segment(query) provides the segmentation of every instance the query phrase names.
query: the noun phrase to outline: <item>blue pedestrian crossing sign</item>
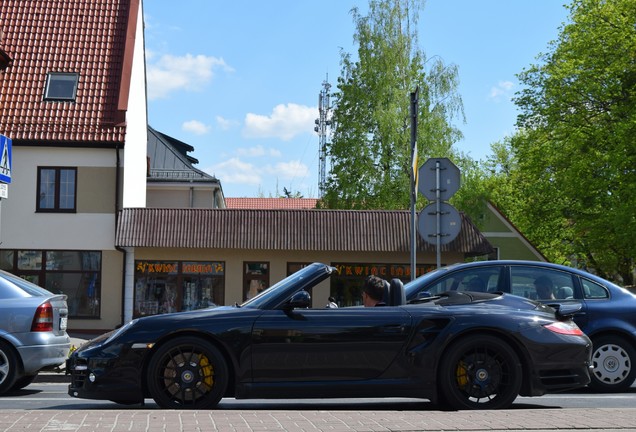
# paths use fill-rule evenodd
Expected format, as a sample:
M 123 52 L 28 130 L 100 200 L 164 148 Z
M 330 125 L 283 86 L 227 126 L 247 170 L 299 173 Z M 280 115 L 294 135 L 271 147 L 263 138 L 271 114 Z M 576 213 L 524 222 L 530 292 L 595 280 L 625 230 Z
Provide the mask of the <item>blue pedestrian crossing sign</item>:
M 6 136 L 0 135 L 0 182 L 9 184 L 11 181 L 12 149 L 12 140 Z

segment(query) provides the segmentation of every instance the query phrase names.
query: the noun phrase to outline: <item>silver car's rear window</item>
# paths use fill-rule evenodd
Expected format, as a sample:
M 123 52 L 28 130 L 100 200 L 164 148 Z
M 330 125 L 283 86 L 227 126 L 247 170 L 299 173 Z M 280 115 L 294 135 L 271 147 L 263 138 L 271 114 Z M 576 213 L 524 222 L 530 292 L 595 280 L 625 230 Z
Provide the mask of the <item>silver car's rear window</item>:
M 27 297 L 38 297 L 51 295 L 51 293 L 44 289 L 19 277 L 3 271 L 0 271 L 0 299 Z

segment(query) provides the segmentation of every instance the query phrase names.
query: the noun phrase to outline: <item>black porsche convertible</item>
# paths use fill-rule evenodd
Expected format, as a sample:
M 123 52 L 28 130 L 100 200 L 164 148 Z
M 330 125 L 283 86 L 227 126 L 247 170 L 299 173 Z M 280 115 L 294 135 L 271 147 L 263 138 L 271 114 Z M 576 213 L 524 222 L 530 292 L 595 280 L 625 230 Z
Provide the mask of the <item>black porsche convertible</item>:
M 111 400 L 123 404 L 141 403 L 150 397 L 163 409 L 213 409 L 223 397 L 284 399 L 309 398 L 413 397 L 426 399 L 449 409 L 497 409 L 509 407 L 518 395 L 536 396 L 585 386 L 590 380 L 591 342 L 571 320 L 575 305 L 552 308 L 522 297 L 501 293 L 454 291 L 420 297 L 407 301 L 408 294 L 398 279 L 387 282 L 384 302 L 375 307 L 311 308 L 311 288 L 330 276 L 336 268 L 314 262 L 242 304 L 140 318 L 86 343 L 72 354 L 67 362 L 67 373 L 72 374 L 69 395 L 80 398 Z

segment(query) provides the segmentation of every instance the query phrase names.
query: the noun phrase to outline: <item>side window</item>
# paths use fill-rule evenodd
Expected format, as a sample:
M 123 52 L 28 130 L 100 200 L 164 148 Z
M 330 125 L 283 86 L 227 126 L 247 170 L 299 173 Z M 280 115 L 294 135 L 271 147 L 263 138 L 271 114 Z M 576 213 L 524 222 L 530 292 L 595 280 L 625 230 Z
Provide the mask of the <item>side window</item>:
M 581 283 L 583 290 L 585 300 L 586 299 L 605 299 L 609 298 L 609 294 L 606 289 L 606 288 L 601 285 L 586 279 L 581 278 Z
M 457 290 L 458 291 L 464 291 L 493 292 L 501 289 L 499 285 L 500 279 L 501 267 L 495 266 L 496 267 L 478 268 L 474 268 L 456 272 L 450 274 L 437 283 L 426 290 L 431 294 L 435 295 L 445 291 Z
M 65 167 L 38 167 L 37 199 L 36 208 L 38 212 L 69 212 L 71 213 L 76 211 L 76 187 L 77 169 Z
M 513 266 L 511 269 L 511 293 L 520 296 L 532 299 L 544 300 L 557 299 L 571 299 L 574 295 L 572 277 L 567 273 L 540 267 Z

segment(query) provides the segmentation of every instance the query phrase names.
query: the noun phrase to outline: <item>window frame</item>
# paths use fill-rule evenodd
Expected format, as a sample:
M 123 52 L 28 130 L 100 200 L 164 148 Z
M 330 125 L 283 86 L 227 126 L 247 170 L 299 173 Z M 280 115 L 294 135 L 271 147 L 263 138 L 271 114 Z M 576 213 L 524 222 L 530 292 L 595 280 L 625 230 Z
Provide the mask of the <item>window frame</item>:
M 75 102 L 76 100 L 79 81 L 79 73 L 71 72 L 49 72 L 47 75 L 43 99 L 46 101 L 69 102 Z M 67 96 L 63 95 L 51 95 L 54 84 L 65 82 L 73 82 L 71 94 Z
M 269 261 L 244 261 L 242 266 L 243 270 L 243 283 L 242 298 L 244 302 L 256 295 L 261 291 L 268 289 L 270 286 L 270 271 L 271 269 Z M 256 282 L 260 287 L 256 292 L 252 292 L 252 282 Z M 250 266 L 258 266 L 261 272 L 254 272 L 250 271 Z
M 103 251 L 95 250 L 38 249 L 0 249 L 7 259 L 3 261 L 2 268 L 10 273 L 33 283 L 55 294 L 66 294 L 69 308 L 69 319 L 77 319 L 96 320 L 101 319 L 101 307 L 103 296 L 102 283 L 103 265 Z M 88 254 L 94 254 L 96 266 L 90 266 L 90 268 L 67 268 L 51 267 L 53 253 L 78 253 L 83 258 Z M 86 291 L 73 290 L 80 296 L 74 296 L 63 288 L 57 289 L 53 288 L 58 276 L 78 275 L 82 281 L 87 280 Z M 83 300 L 94 301 L 87 306 L 74 308 L 72 304 L 76 301 L 78 305 Z M 94 295 L 93 297 L 88 295 L 91 283 Z M 80 311 L 92 311 L 92 313 L 76 313 Z
M 78 180 L 77 171 L 78 173 L 77 167 L 57 166 L 39 166 L 37 169 L 37 179 L 36 202 L 36 212 L 41 213 L 77 213 L 77 184 Z M 74 176 L 73 193 L 73 203 L 72 208 L 61 208 L 61 175 L 62 171 L 72 171 Z M 43 192 L 42 183 L 42 173 L 46 170 L 51 170 L 55 172 L 53 207 L 42 207 L 40 197 Z

